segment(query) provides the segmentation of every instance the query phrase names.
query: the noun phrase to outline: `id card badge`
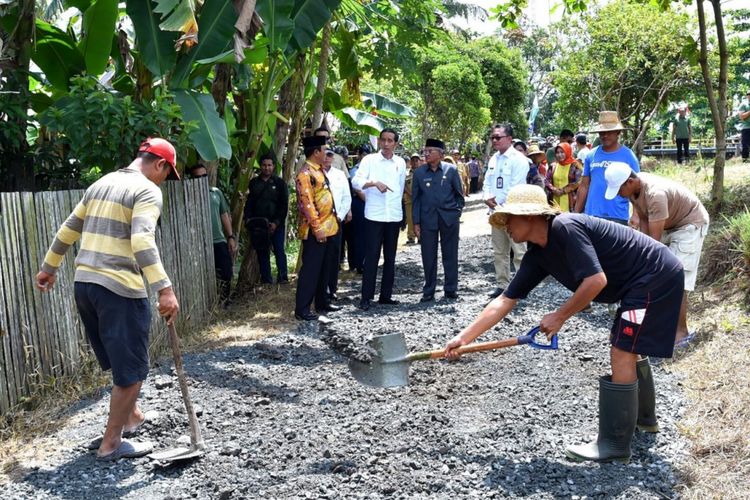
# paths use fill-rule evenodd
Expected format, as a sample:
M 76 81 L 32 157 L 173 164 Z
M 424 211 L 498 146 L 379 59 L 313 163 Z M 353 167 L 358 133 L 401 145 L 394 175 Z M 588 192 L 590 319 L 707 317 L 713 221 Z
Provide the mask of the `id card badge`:
M 496 180 L 496 189 L 502 189 L 503 187 L 503 178 L 501 177 L 497 177 Z

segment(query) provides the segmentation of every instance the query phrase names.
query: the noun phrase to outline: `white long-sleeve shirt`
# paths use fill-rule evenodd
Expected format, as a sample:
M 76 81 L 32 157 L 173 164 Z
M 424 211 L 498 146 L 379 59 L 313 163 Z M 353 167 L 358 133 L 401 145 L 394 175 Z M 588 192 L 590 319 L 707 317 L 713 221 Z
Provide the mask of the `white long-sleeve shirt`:
M 497 204 L 501 205 L 505 203 L 508 193 L 513 186 L 526 183 L 526 177 L 529 170 L 529 163 L 527 158 L 513 147 L 509 147 L 503 154 L 497 152 L 489 159 L 483 187 L 483 199 L 487 200 L 494 197 Z
M 329 182 L 329 186 L 334 198 L 334 205 L 336 210 L 336 214 L 339 220 L 343 221 L 350 210 L 352 201 L 351 192 L 349 186 L 349 182 L 343 172 L 332 167 L 325 173 Z
M 364 156 L 352 181 L 352 187 L 365 192 L 365 219 L 380 222 L 399 222 L 403 219 L 402 202 L 406 176 L 406 167 L 404 159 L 394 154 L 391 159 L 387 159 L 379 152 Z M 382 182 L 391 189 L 382 194 L 375 186 L 362 189 L 367 182 Z

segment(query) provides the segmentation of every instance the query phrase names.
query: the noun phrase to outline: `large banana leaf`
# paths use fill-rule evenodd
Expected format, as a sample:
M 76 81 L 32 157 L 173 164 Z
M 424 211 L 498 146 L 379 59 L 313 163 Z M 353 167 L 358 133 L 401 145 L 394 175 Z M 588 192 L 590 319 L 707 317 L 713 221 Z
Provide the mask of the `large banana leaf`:
M 83 13 L 91 6 L 92 0 L 64 0 L 63 5 L 67 8 L 74 7 L 78 9 Z
M 295 0 L 258 0 L 256 4 L 256 11 L 263 21 L 263 29 L 266 36 L 269 40 L 269 46 L 271 51 L 282 50 L 286 49 L 295 29 L 294 22 L 291 17 L 295 7 Z
M 204 160 L 213 161 L 221 158 L 230 159 L 232 152 L 228 140 L 226 123 L 220 116 L 216 110 L 214 101 L 211 95 L 188 90 L 175 90 L 175 100 L 180 107 L 185 121 L 196 121 L 198 125 L 197 129 L 190 134 L 190 138 L 199 154 Z
M 295 6 L 291 17 L 294 23 L 294 29 L 289 46 L 293 51 L 297 51 L 307 48 L 315 41 L 317 34 L 330 19 L 334 11 L 339 7 L 341 0 L 295 0 Z
M 154 11 L 161 14 L 162 21 L 159 28 L 168 31 L 177 31 L 186 32 L 191 26 L 195 27 L 195 19 L 194 15 L 195 9 L 195 0 L 156 0 L 157 6 Z
M 53 87 L 63 91 L 67 91 L 71 76 L 84 72 L 85 66 L 84 59 L 70 36 L 61 30 L 43 21 L 37 19 L 35 22 L 37 42 L 31 59 L 43 72 Z M 107 46 L 107 50 L 111 46 L 111 42 Z
M 372 135 L 379 135 L 380 131 L 387 126 L 383 121 L 372 115 L 356 108 L 350 107 L 335 111 L 332 113 L 340 120 L 349 127 L 357 129 Z
M 414 111 L 409 107 L 401 104 L 385 96 L 379 94 L 368 92 L 362 92 L 363 102 L 366 108 L 370 109 L 370 108 L 374 107 L 379 115 L 392 118 L 403 118 L 414 117 L 415 115 Z
M 176 87 L 181 85 L 190 74 L 194 61 L 210 58 L 221 54 L 227 50 L 234 34 L 234 25 L 238 17 L 231 1 L 223 0 L 206 0 L 202 8 L 198 21 L 198 33 L 199 41 L 197 45 L 191 49 L 178 60 L 176 68 L 172 78 L 172 86 Z
M 158 14 L 154 12 L 154 2 L 150 0 L 127 0 L 126 11 L 133 23 L 136 35 L 136 43 L 145 66 L 157 77 L 161 77 L 174 68 L 177 56 L 173 48 L 179 34 L 175 32 L 162 31 L 159 27 L 160 20 Z
M 82 25 L 84 36 L 79 45 L 79 50 L 84 56 L 87 73 L 91 75 L 100 75 L 106 68 L 111 49 L 115 26 L 118 16 L 118 0 L 97 0 L 84 12 Z

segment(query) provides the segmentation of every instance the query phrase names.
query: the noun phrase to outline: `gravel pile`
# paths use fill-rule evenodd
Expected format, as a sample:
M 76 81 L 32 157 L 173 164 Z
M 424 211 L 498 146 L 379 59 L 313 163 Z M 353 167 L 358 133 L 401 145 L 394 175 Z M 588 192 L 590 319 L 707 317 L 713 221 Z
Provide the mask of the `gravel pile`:
M 533 498 L 652 498 L 675 497 L 676 467 L 686 452 L 686 444 L 675 428 L 683 403 L 678 379 L 655 366 L 661 434 L 652 435 L 636 433 L 630 465 L 576 464 L 565 459 L 563 447 L 597 435 L 598 376 L 607 373 L 609 316 L 604 305 L 569 321 L 560 335 L 560 351 L 538 351 L 524 345 L 490 353 L 467 355 L 457 362 L 423 361 L 412 364 L 409 387 L 382 389 L 361 386 L 349 376 L 345 355 L 368 360 L 367 340 L 376 335 L 403 331 L 411 351 L 440 347 L 474 317 L 486 301 L 486 294 L 493 286 L 489 236 L 461 240 L 460 300 L 446 301 L 439 292 L 435 304 L 420 304 L 422 273 L 418 246 L 401 251 L 397 260 L 396 296 L 399 306 L 374 306 L 367 312 L 358 311 L 359 282 L 344 282 L 341 291 L 343 310 L 329 316 L 336 321 L 324 329 L 316 323 L 302 324 L 292 331 L 253 344 L 185 356 L 185 365 L 208 451 L 201 460 L 165 468 L 145 458 L 101 465 L 84 446 L 104 428 L 108 399 L 82 401 L 55 436 L 61 445 L 45 462 L 26 469 L 15 481 L 0 487 L 1 498 L 472 498 L 528 497 Z M 145 383 L 141 400 L 144 410 L 158 410 L 161 416 L 146 425 L 139 438 L 155 441 L 159 449 L 173 446 L 187 432 L 187 422 L 170 360 L 164 360 Z M 570 295 L 568 291 L 550 281 L 544 283 L 504 321 L 480 340 L 500 339 L 523 334 Z

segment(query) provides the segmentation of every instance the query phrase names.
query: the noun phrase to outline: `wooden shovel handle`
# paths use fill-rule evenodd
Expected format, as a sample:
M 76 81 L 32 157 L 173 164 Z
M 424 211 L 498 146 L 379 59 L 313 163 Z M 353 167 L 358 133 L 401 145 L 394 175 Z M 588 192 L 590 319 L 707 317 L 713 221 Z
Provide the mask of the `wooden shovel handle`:
M 464 354 L 492 350 L 519 345 L 519 339 L 517 338 L 504 339 L 504 340 L 475 343 L 459 347 L 456 351 L 461 354 Z M 413 353 L 409 354 L 406 359 L 409 361 L 443 358 L 447 349 L 442 349 L 440 350 L 428 351 Z
M 190 396 L 188 389 L 187 380 L 184 372 L 179 338 L 178 338 L 174 324 L 168 324 L 170 343 L 172 348 L 176 371 L 185 407 L 189 422 L 191 445 L 191 449 L 204 449 L 204 445 L 200 429 Z

